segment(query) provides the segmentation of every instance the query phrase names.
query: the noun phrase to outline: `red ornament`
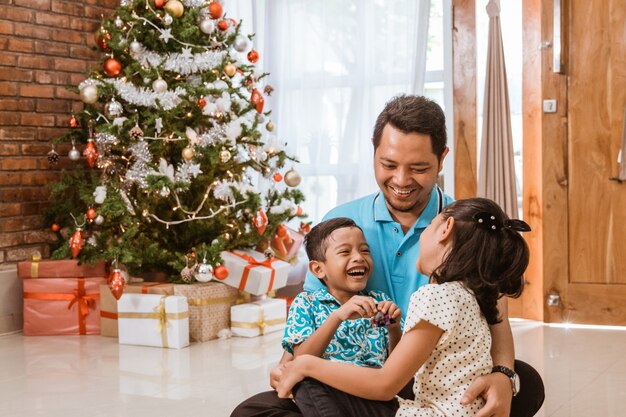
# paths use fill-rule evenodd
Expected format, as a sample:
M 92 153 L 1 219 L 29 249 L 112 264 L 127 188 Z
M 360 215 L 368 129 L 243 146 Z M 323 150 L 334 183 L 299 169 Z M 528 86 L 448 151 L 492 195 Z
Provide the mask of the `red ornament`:
M 99 30 L 101 31 L 96 32 L 96 43 L 98 47 L 104 51 L 109 52 L 110 52 L 110 49 L 108 45 L 107 40 L 110 40 L 113 36 L 108 32 L 104 30 Z
M 268 219 L 266 213 L 261 209 L 259 209 L 256 215 L 253 217 L 252 222 L 255 229 L 259 235 L 263 234 L 268 224 Z
M 252 90 L 251 97 L 251 102 L 255 107 L 258 113 L 262 113 L 264 105 L 264 99 L 261 93 L 256 89 L 256 88 Z
M 82 234 L 82 228 L 77 228 L 71 238 L 70 237 L 69 245 L 72 257 L 76 258 L 82 249 L 84 245 L 84 240 Z
M 228 277 L 229 273 L 228 269 L 226 266 L 220 265 L 214 269 L 213 275 L 219 280 L 223 280 Z
M 88 141 L 87 145 L 83 152 L 83 155 L 87 161 L 90 168 L 94 167 L 98 157 L 98 152 L 97 148 L 93 142 L 94 141 L 90 138 Z
M 256 63 L 258 61 L 259 57 L 259 55 L 257 51 L 253 49 L 254 50 L 249 51 L 247 55 L 248 60 L 252 63 Z
M 154 0 L 154 4 L 156 8 L 163 8 L 164 4 L 165 4 L 165 0 Z
M 223 9 L 221 5 L 217 2 L 212 2 L 209 6 L 209 12 L 210 14 L 213 19 L 217 19 L 221 17 L 223 13 Z
M 217 25 L 218 29 L 222 31 L 226 31 L 228 29 L 229 25 L 228 21 L 224 20 L 220 20 Z
M 278 182 L 282 181 L 283 177 L 280 173 L 279 174 L 278 172 L 273 175 L 273 179 L 277 182 Z
M 238 23 L 235 19 L 231 18 L 228 19 L 235 28 L 238 24 Z
M 199 108 L 204 108 L 206 105 L 206 99 L 205 99 L 202 97 L 200 97 L 197 102 L 197 104 Z
M 90 220 L 94 220 L 97 216 L 96 210 L 93 208 L 89 208 L 86 213 L 88 219 Z
M 116 268 L 111 274 L 108 279 L 108 284 L 111 291 L 116 300 L 119 300 L 123 293 L 125 285 L 125 281 L 121 272 L 121 270 Z
M 308 223 L 302 222 L 300 224 L 300 229 L 299 229 L 301 233 L 306 234 L 310 232 L 312 222 L 306 222 Z
M 104 71 L 108 77 L 114 77 L 120 74 L 122 69 L 122 65 L 121 64 L 117 59 L 113 58 L 110 58 L 105 61 L 104 66 Z
M 54 232 L 58 232 L 60 229 L 60 225 L 55 223 L 51 225 L 51 230 Z
M 75 116 L 71 116 L 71 117 L 68 122 L 69 126 L 72 128 L 77 128 L 79 125 L 78 121 Z
M 298 206 L 296 211 L 296 215 L 299 216 L 301 216 L 303 214 L 303 210 L 302 207 Z

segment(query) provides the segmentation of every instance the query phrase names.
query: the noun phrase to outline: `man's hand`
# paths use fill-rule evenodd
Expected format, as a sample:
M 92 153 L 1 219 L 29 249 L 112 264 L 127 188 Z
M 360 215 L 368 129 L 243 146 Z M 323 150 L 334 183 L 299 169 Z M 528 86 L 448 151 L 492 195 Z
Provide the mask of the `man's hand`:
M 377 304 L 377 310 L 384 314 L 386 314 L 396 322 L 392 323 L 387 326 L 389 328 L 393 328 L 397 327 L 399 328 L 401 320 L 402 314 L 401 310 L 394 302 L 390 301 L 383 301 Z
M 294 356 L 285 351 L 282 356 L 277 366 L 273 368 L 270 372 L 270 385 L 275 391 L 279 383 L 282 373 L 284 369 L 285 364 L 293 360 Z
M 279 382 L 276 388 L 279 398 L 292 398 L 292 388 L 305 377 L 303 370 L 304 362 L 313 357 L 309 355 L 303 355 L 295 358 L 294 360 L 283 365 L 282 372 Z
M 477 413 L 475 417 L 509 417 L 512 398 L 512 388 L 510 379 L 505 375 L 498 372 L 481 376 L 475 379 L 465 393 L 461 401 L 461 405 L 467 405 L 472 403 L 478 396 L 482 396 L 486 403 L 482 409 Z
M 343 321 L 356 319 L 366 317 L 370 317 L 374 315 L 376 311 L 376 304 L 373 298 L 365 296 L 354 295 L 344 304 L 338 309 L 331 314 L 336 316 L 339 320 Z

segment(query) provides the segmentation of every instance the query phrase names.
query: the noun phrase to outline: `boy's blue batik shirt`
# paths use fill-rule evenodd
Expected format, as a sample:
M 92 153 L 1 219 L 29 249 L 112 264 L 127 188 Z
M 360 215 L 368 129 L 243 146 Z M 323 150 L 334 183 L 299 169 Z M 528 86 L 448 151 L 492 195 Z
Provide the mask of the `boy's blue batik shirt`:
M 352 363 L 360 366 L 380 368 L 388 356 L 389 342 L 389 336 L 387 327 L 376 327 L 369 318 L 360 318 L 353 320 L 346 320 L 340 324 L 323 355 L 323 359 Z M 331 313 L 341 307 L 339 301 L 327 291 L 326 287 L 322 285 L 322 288 L 312 292 L 302 292 L 294 300 L 291 305 L 282 342 L 283 348 L 288 352 L 293 354 L 293 346 L 305 341 L 327 320 Z M 376 291 L 367 291 L 359 294 L 372 297 L 377 303 L 390 300 L 386 294 Z
M 429 282 L 429 277 L 419 273 L 416 268 L 416 263 L 419 253 L 419 241 L 421 234 L 443 208 L 453 202 L 452 198 L 444 194 L 436 185 L 431 194 L 430 200 L 420 216 L 412 227 L 404 234 L 400 224 L 393 219 L 387 207 L 384 197 L 380 192 L 340 205 L 329 212 L 323 220 L 340 217 L 347 217 L 353 219 L 358 226 L 362 228 L 366 240 L 369 246 L 374 266 L 371 277 L 368 281 L 366 289 L 371 290 L 381 291 L 389 295 L 402 311 L 404 317 L 407 311 L 411 295 L 421 287 Z M 309 272 L 306 277 L 304 288 L 307 291 L 314 291 L 322 286 L 319 280 Z

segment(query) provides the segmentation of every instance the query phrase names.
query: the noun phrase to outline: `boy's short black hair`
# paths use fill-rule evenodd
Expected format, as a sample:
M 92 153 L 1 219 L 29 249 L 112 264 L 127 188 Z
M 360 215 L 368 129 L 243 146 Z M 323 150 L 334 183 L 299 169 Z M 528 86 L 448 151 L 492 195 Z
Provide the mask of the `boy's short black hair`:
M 306 251 L 309 261 L 316 261 L 325 262 L 326 260 L 325 254 L 327 247 L 327 242 L 328 238 L 334 231 L 342 228 L 355 227 L 362 230 L 352 219 L 344 217 L 338 217 L 321 222 L 312 228 L 309 233 L 305 236 L 304 243 Z

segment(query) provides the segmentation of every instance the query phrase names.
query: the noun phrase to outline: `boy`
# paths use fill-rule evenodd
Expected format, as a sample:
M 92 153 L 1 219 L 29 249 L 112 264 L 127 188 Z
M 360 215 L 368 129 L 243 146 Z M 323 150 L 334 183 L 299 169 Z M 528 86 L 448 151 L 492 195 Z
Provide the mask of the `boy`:
M 282 345 L 284 349 L 295 356 L 309 354 L 331 360 L 352 363 L 362 366 L 380 368 L 401 337 L 400 321 L 402 312 L 384 293 L 377 291 L 363 292 L 373 267 L 368 245 L 361 229 L 349 218 L 334 218 L 316 225 L 305 238 L 305 246 L 309 260 L 309 269 L 325 286 L 311 293 L 301 293 L 294 300 L 290 309 Z M 377 312 L 386 316 L 389 326 L 379 326 L 372 319 Z

